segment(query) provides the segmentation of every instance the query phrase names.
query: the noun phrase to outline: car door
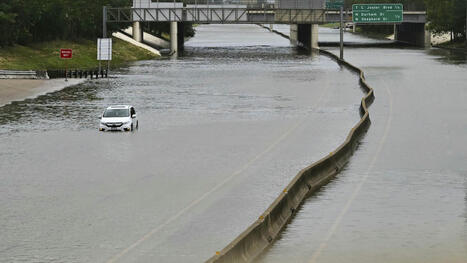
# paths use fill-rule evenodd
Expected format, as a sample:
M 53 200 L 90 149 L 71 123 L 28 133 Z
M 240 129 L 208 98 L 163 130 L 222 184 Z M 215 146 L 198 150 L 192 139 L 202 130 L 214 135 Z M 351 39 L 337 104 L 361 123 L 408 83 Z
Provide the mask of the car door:
M 134 108 L 135 107 L 131 107 L 130 109 L 130 113 L 132 118 L 133 128 L 136 128 L 137 126 L 138 120 L 137 122 L 137 117 L 136 112 Z M 134 115 L 134 119 L 133 117 Z

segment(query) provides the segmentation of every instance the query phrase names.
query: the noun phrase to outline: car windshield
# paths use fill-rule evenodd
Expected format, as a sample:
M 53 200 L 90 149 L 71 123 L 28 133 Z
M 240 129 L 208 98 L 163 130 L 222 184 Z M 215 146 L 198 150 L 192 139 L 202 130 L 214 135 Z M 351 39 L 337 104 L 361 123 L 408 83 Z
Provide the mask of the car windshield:
M 109 118 L 116 117 L 129 117 L 129 109 L 106 109 L 104 113 L 103 117 Z

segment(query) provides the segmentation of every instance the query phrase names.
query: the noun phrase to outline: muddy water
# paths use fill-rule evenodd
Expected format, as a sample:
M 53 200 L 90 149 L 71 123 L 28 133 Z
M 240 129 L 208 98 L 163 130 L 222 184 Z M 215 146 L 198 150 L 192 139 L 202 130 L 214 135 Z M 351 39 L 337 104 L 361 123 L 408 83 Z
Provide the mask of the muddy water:
M 196 37 L 187 42 L 186 55 L 176 60 L 141 61 L 114 73 L 111 79 L 94 81 L 43 96 L 0 107 L 0 262 L 7 262 L 200 262 L 208 258 L 231 241 L 259 216 L 298 171 L 331 151 L 344 140 L 348 131 L 358 119 L 358 107 L 362 93 L 358 86 L 357 77 L 326 57 L 314 57 L 296 52 L 286 40 L 255 25 L 231 26 L 198 26 Z M 138 112 L 140 130 L 134 133 L 101 133 L 97 131 L 99 115 L 108 104 L 133 104 Z
M 376 99 L 370 110 L 372 125 L 359 150 L 346 168 L 336 179 L 317 194 L 309 198 L 281 236 L 257 262 L 460 262 L 467 261 L 467 122 L 465 116 L 467 112 L 467 67 L 465 54 L 436 49 L 401 49 L 364 48 L 358 49 L 345 49 L 346 60 L 364 69 L 369 84 L 375 89 Z

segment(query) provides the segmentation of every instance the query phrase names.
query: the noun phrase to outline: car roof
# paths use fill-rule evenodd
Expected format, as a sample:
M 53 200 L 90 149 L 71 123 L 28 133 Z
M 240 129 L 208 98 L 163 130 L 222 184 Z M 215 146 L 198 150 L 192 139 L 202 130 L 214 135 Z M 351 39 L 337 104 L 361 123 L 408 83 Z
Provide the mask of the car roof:
M 107 109 L 128 109 L 132 106 L 128 105 L 114 105 L 107 107 Z

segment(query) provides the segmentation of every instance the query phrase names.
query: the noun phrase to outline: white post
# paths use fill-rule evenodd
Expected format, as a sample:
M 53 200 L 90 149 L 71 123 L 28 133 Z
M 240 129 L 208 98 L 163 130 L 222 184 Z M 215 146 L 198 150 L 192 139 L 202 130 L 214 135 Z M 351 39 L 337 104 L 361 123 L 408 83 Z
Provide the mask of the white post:
M 177 22 L 170 22 L 170 42 L 171 52 L 172 54 L 176 54 L 178 51 L 178 39 Z

